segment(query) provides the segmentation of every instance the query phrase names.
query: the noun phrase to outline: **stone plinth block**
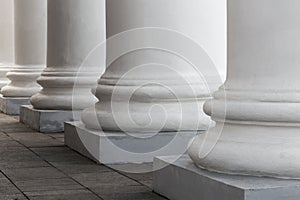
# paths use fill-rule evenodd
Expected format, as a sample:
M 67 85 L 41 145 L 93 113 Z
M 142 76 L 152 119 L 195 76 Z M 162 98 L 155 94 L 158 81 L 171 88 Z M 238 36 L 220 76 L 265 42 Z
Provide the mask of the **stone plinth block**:
M 22 106 L 20 109 L 20 122 L 21 122 L 27 125 L 31 128 L 40 132 L 48 133 L 53 132 L 63 132 L 64 130 L 64 123 L 65 121 L 69 121 L 78 120 L 81 111 L 73 111 L 51 110 L 40 110 L 34 109 L 31 105 L 29 106 Z
M 154 172 L 154 184 L 153 182 L 154 191 L 172 200 L 253 200 L 298 200 L 300 196 L 300 181 L 296 180 L 286 180 L 269 178 L 265 178 L 246 176 L 225 175 L 225 174 L 214 173 L 204 170 L 198 168 L 194 165 L 192 160 L 188 156 L 184 156 L 172 164 L 173 156 L 167 157 L 157 157 L 154 161 L 154 169 L 159 169 Z
M 20 113 L 20 107 L 23 105 L 30 105 L 30 98 L 28 97 L 3 97 L 1 94 L 0 96 L 0 108 L 1 112 L 2 112 L 9 115 L 19 115 Z
M 122 132 L 111 132 L 87 129 L 82 122 L 65 122 L 65 144 L 76 151 L 102 164 L 122 164 L 126 163 L 139 164 L 153 162 L 154 156 L 159 156 L 172 155 L 180 153 L 185 153 L 190 141 L 196 134 L 192 132 L 164 132 L 154 135 L 150 133 L 136 133 L 130 134 Z

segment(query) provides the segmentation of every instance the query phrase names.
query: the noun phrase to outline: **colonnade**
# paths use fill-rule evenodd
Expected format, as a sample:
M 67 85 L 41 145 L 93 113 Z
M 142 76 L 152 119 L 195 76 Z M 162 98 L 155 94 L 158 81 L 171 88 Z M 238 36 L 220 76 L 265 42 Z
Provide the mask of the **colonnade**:
M 226 2 L 221 0 L 171 0 L 163 3 L 159 0 L 125 0 L 113 1 L 107 0 L 104 6 L 104 0 L 49 0 L 14 0 L 14 10 L 8 1 L 0 1 L 10 12 L 0 12 L 0 63 L 2 92 L 3 97 L 31 97 L 32 109 L 43 111 L 80 111 L 82 122 L 86 129 L 96 131 L 134 133 L 173 132 L 207 130 L 205 134 L 198 135 L 190 145 L 189 154 L 194 163 L 200 168 L 228 174 L 296 179 L 300 178 L 299 122 L 299 83 L 300 21 L 299 0 L 228 0 L 228 35 L 227 78 L 224 86 L 220 80 L 225 80 L 226 46 Z M 192 60 L 187 60 L 188 56 L 202 60 L 201 64 L 207 67 L 194 66 Z M 8 84 L 3 73 L 15 65 L 5 76 L 12 82 Z M 185 48 L 190 49 L 186 58 L 183 52 Z M 189 41 L 199 48 L 199 52 L 191 51 L 196 49 Z M 200 50 L 209 55 L 201 57 Z M 215 71 L 206 66 L 215 66 Z M 14 40 L 11 40 L 13 33 L 14 22 Z

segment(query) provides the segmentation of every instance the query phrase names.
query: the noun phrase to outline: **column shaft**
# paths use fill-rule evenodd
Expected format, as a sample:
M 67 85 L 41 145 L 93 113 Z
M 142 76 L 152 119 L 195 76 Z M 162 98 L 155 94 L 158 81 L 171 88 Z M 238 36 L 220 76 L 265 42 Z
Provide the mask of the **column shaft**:
M 207 102 L 205 109 L 207 113 L 212 115 L 213 119 L 217 121 L 217 126 L 204 135 L 198 137 L 190 149 L 190 155 L 197 165 L 210 170 L 233 174 L 239 174 L 293 178 L 300 178 L 300 152 L 299 145 L 300 137 L 299 133 L 300 117 L 300 97 L 298 92 L 300 88 L 300 80 L 298 76 L 300 72 L 299 63 L 300 42 L 299 38 L 300 32 L 300 15 L 299 10 L 300 2 L 296 0 L 238 0 L 228 0 L 228 78 L 223 88 L 226 92 L 227 99 L 223 99 L 222 90 L 215 93 L 213 103 Z M 224 102 L 226 102 L 226 119 L 221 119 Z M 223 131 L 218 135 L 217 131 L 221 130 L 225 120 Z M 218 141 L 210 136 L 219 137 Z
M 220 1 L 210 1 L 205 3 L 197 0 L 184 1 L 180 0 L 168 0 L 163 3 L 159 0 L 122 0 L 118 1 L 107 1 L 106 7 L 107 15 L 107 69 L 99 82 L 96 94 L 99 100 L 95 107 L 86 110 L 82 116 L 82 120 L 88 128 L 112 131 L 147 132 L 206 129 L 209 122 L 208 116 L 193 107 L 201 105 L 210 96 L 205 87 L 205 82 L 188 62 L 168 49 L 155 49 L 154 44 L 165 44 L 169 46 L 173 44 L 180 49 L 187 44 L 182 41 L 175 41 L 173 36 L 183 35 L 191 39 L 193 43 L 204 48 L 217 64 L 219 70 L 224 73 L 225 53 L 225 18 L 212 18 L 214 14 L 218 12 L 225 13 L 220 6 L 216 6 Z M 127 52 L 121 50 L 140 43 L 150 44 L 140 49 L 134 49 Z M 160 33 L 165 34 L 167 31 L 171 34 L 161 38 Z M 207 8 L 217 8 L 211 12 L 205 12 Z M 113 58 L 118 50 L 120 53 L 116 59 Z
M 29 97 L 38 92 L 41 88 L 36 82 L 36 80 L 45 66 L 46 54 L 46 0 L 14 0 L 15 32 L 15 62 L 16 66 L 6 75 L 11 80 L 10 84 L 2 88 L 2 94 L 6 97 Z
M 42 76 L 38 79 L 38 83 L 43 87 L 42 91 L 31 98 L 31 102 L 35 109 L 50 110 L 79 110 L 89 106 L 95 102 L 95 98 L 91 92 L 91 88 L 95 85 L 97 80 L 104 68 L 104 59 L 102 53 L 94 49 L 104 41 L 105 37 L 104 30 L 105 30 L 104 19 L 104 0 L 90 0 L 86 1 L 78 0 L 52 0 L 48 2 L 48 38 L 47 61 L 47 68 L 43 71 Z M 92 52 L 93 56 L 88 57 Z
M 12 68 L 14 60 L 14 26 L 13 28 L 14 21 L 13 23 L 14 14 L 13 1 L 11 0 L 0 0 L 0 90 L 2 89 L 1 88 L 9 83 L 9 81 L 6 77 L 6 73 Z

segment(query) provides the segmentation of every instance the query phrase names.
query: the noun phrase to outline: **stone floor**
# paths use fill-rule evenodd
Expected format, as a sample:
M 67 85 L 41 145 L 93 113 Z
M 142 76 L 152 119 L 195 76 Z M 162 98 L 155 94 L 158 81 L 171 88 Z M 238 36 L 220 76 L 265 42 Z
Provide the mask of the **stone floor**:
M 18 117 L 12 117 L 4 114 L 0 114 L 0 200 L 22 200 L 26 199 L 37 200 L 131 200 L 162 200 L 165 199 L 152 192 L 151 186 L 152 182 L 152 174 L 129 174 L 116 171 L 109 167 L 97 164 L 64 146 L 63 139 L 63 134 L 42 134 L 34 131 L 22 124 L 18 122 Z

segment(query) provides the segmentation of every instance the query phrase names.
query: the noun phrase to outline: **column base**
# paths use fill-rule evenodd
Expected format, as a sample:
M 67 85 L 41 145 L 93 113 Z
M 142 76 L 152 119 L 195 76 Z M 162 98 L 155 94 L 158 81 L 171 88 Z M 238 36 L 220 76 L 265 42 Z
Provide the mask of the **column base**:
M 106 132 L 87 129 L 82 122 L 65 122 L 65 144 L 74 150 L 87 157 L 99 163 L 106 164 L 135 164 L 152 163 L 155 156 L 175 155 L 186 152 L 191 140 L 195 137 L 195 133 L 191 132 L 166 132 L 160 133 L 154 136 L 150 133 L 142 133 L 128 134 L 121 132 Z
M 295 200 L 299 199 L 300 193 L 300 181 L 296 180 L 286 180 L 280 179 L 245 176 L 228 175 L 210 172 L 196 167 L 193 162 L 188 156 L 184 156 L 175 162 L 171 162 L 174 160 L 173 156 L 167 157 L 156 157 L 154 163 L 154 169 L 160 169 L 154 172 L 154 181 L 153 183 L 154 191 L 166 197 L 171 200 L 200 200 L 250 200 Z
M 20 111 L 20 122 L 25 124 L 29 126 L 31 128 L 37 131 L 44 133 L 54 133 L 63 132 L 64 130 L 64 123 L 65 121 L 69 121 L 78 120 L 78 119 L 80 115 L 81 111 L 73 111 L 51 110 L 40 110 L 34 109 L 31 105 L 29 106 L 21 106 Z
M 19 115 L 20 113 L 20 107 L 23 105 L 30 105 L 30 97 L 3 97 L 3 95 L 0 95 L 0 108 L 1 112 L 2 112 L 9 115 Z

